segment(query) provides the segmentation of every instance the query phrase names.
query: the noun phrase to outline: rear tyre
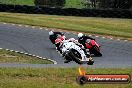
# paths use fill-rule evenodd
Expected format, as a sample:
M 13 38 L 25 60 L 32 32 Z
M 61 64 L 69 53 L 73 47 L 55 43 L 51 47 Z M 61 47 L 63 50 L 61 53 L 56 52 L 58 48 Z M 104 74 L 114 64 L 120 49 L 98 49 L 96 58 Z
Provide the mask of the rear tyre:
M 66 53 L 65 55 L 63 52 L 64 59 L 65 59 L 64 63 L 68 63 L 68 62 L 72 61 L 72 59 L 69 55 L 69 54 Z
M 101 54 L 100 51 L 99 47 L 95 46 L 94 47 L 94 55 L 100 57 L 103 55 Z

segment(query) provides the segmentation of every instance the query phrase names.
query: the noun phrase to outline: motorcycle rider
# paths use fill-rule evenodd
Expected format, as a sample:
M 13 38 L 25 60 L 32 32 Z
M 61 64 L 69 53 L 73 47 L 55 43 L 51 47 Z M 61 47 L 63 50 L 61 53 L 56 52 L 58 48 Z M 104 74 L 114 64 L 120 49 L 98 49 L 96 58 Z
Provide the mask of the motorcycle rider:
M 81 48 L 85 53 L 88 59 L 90 56 L 89 49 L 87 49 L 83 46 L 85 45 L 82 45 L 82 44 L 78 42 L 78 40 L 73 39 L 75 38 L 71 38 L 68 40 L 73 42 L 80 47 L 81 47 Z
M 62 50 L 63 46 L 62 48 L 63 44 L 63 40 L 62 40 L 58 38 L 58 39 L 55 40 L 56 50 L 63 58 L 64 56 L 63 52 L 62 54 Z M 67 59 L 65 59 L 64 63 L 67 63 L 71 61 Z
M 62 54 L 62 50 L 61 49 L 63 44 L 63 40 L 62 40 L 59 38 L 58 37 L 55 41 L 56 49 L 56 51 L 60 53 L 61 54 Z
M 56 49 L 56 51 L 60 53 L 61 55 L 62 53 L 61 49 L 63 44 L 63 40 L 59 38 L 58 37 L 55 41 Z M 75 43 L 75 40 L 74 38 L 71 38 L 65 41 L 74 42 L 76 45 L 77 43 Z
M 84 49 L 84 46 L 82 44 L 78 42 L 78 40 L 73 39 L 75 38 L 71 38 L 67 40 L 69 40 L 69 42 L 73 42 L 77 45 L 83 49 Z
M 51 43 L 55 44 L 55 41 L 58 37 L 63 36 L 65 35 L 61 32 L 56 32 L 50 31 L 49 34 L 49 39 L 53 42 Z
M 94 40 L 96 40 L 94 38 L 87 36 L 82 33 L 78 33 L 78 42 L 81 43 L 86 49 L 85 43 L 88 42 L 89 39 Z

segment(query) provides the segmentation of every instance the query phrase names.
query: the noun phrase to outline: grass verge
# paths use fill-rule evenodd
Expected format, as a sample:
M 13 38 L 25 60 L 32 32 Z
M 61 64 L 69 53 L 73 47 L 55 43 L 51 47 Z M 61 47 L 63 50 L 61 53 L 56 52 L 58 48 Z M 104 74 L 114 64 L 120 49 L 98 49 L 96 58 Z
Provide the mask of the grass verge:
M 0 22 L 5 22 L 14 23 L 25 24 L 39 26 L 51 28 L 57 28 L 65 30 L 75 31 L 79 31 L 89 33 L 99 34 L 108 35 L 123 37 L 132 38 L 132 19 L 124 19 L 112 18 L 108 18 L 90 17 L 83 17 L 65 16 L 47 15 L 42 15 L 28 14 L 10 13 L 6 13 L 0 12 Z
M 76 78 L 78 75 L 78 69 L 76 68 L 0 68 L 0 88 L 132 88 L 132 83 L 126 84 L 89 84 L 81 86 L 76 83 Z M 103 68 L 89 68 L 85 70 L 88 72 L 86 73 L 95 74 L 127 74 L 129 73 L 132 77 L 132 68 L 109 68 L 111 69 Z
M 28 56 L 20 54 L 17 53 L 4 50 L 0 50 L 0 63 L 12 63 L 16 62 L 17 63 L 25 63 L 38 64 L 52 64 L 54 63 L 48 60 L 45 60 L 39 59 L 35 57 Z
M 0 3 L 3 4 L 7 4 L 20 5 L 25 5 L 34 6 L 34 0 L 0 0 Z

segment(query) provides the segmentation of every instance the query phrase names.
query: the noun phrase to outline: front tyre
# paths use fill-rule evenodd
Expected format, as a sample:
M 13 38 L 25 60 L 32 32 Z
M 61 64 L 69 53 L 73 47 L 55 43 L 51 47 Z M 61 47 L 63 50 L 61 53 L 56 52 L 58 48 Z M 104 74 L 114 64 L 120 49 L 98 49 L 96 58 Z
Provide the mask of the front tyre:
M 69 55 L 72 59 L 73 60 L 77 63 L 80 64 L 82 64 L 81 57 L 80 53 L 77 51 L 73 49 L 72 48 L 69 52 Z
M 70 54 L 66 54 L 65 56 L 64 54 L 64 59 L 67 60 L 71 61 L 73 59 L 68 55 Z

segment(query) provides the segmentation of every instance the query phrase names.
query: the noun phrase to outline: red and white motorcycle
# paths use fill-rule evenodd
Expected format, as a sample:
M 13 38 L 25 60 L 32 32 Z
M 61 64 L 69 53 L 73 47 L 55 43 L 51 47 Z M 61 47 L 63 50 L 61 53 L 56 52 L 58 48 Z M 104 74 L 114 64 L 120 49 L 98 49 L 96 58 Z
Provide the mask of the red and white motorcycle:
M 98 44 L 97 43 L 95 40 L 88 39 L 85 44 L 86 49 L 89 49 L 90 54 L 94 54 L 96 56 L 102 56 L 102 53 L 100 51 L 100 45 Z
M 93 58 L 89 57 L 87 58 L 86 54 L 85 53 L 80 46 L 76 45 L 75 43 L 68 40 L 64 40 L 63 42 L 62 49 L 62 54 L 64 55 L 64 59 L 66 59 L 72 61 L 72 60 L 79 64 L 87 63 L 88 65 L 92 65 L 94 62 Z

